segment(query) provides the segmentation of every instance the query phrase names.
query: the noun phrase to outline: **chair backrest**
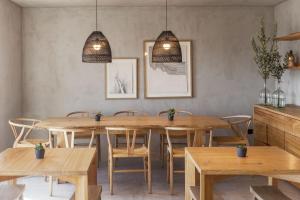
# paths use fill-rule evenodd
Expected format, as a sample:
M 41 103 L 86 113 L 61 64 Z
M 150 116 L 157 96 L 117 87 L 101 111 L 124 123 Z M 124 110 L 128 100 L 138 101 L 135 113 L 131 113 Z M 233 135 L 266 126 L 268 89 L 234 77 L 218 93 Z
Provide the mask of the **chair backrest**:
M 75 111 L 77 112 L 72 112 L 66 115 L 66 117 L 89 117 L 90 115 L 90 113 L 86 111 Z
M 248 140 L 247 136 L 248 134 L 248 130 L 252 121 L 252 116 L 246 115 L 234 115 L 236 116 L 231 116 L 223 117 L 222 119 L 226 120 L 230 125 L 233 131 L 238 135 Z
M 91 137 L 88 148 L 89 147 L 90 149 L 92 146 L 93 141 L 95 136 L 95 130 L 93 129 L 83 129 L 78 128 L 74 129 L 56 128 L 50 128 L 49 130 L 49 134 L 51 135 L 55 134 L 59 134 L 63 133 L 65 142 L 65 147 L 68 148 L 74 148 L 75 140 L 75 135 L 77 134 L 91 132 Z M 51 145 L 52 147 L 52 144 Z
M 182 110 L 178 110 L 178 112 L 176 109 L 175 114 L 175 115 L 180 116 L 192 116 L 193 114 L 191 112 Z M 163 111 L 159 112 L 158 116 L 164 116 L 168 114 L 168 110 Z
M 140 129 L 121 127 L 106 127 L 108 144 L 109 150 L 111 153 L 113 150 L 113 148 L 111 140 L 111 136 L 116 136 L 116 135 L 120 136 L 120 135 L 126 138 L 126 142 L 127 154 L 129 155 L 133 154 L 133 153 L 136 148 L 135 143 L 136 145 L 136 139 L 137 133 L 139 130 Z M 151 141 L 151 128 L 147 134 L 148 138 L 148 149 L 150 149 Z
M 197 143 L 196 138 L 197 140 L 196 133 L 199 130 L 196 128 L 178 127 L 165 127 L 165 129 L 167 137 L 167 141 L 171 151 L 172 151 L 173 147 L 171 138 L 173 138 L 170 136 L 178 134 L 182 135 L 184 133 L 186 134 L 187 144 L 188 147 L 191 147 L 196 146 Z
M 113 117 L 114 116 L 123 116 L 121 115 L 126 116 L 138 116 L 136 115 L 142 116 L 146 116 L 149 114 L 145 112 L 134 111 L 132 110 L 128 110 L 126 111 L 121 111 L 114 113 Z
M 18 143 L 22 140 L 25 140 L 32 131 L 33 130 L 35 125 L 41 121 L 36 119 L 22 118 L 18 118 L 14 120 L 9 120 L 8 124 L 9 123 L 12 130 L 13 134 L 15 138 L 14 147 L 15 147 L 17 143 Z

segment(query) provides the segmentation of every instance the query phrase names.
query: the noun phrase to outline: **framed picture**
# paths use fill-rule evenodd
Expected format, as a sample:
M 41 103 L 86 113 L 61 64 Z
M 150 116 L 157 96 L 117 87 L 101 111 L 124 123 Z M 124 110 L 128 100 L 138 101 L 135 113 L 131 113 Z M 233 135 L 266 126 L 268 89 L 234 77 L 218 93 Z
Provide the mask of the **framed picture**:
M 185 98 L 192 97 L 192 68 L 191 45 L 191 41 L 180 41 L 181 48 L 182 52 L 182 63 L 152 63 L 152 50 L 154 45 L 154 41 L 144 41 L 144 51 L 145 55 L 144 60 L 145 79 L 144 77 L 145 85 L 145 98 Z
M 136 58 L 114 58 L 111 63 L 107 63 L 105 67 L 106 91 L 106 99 L 136 99 L 138 95 L 137 94 L 137 62 L 138 62 Z

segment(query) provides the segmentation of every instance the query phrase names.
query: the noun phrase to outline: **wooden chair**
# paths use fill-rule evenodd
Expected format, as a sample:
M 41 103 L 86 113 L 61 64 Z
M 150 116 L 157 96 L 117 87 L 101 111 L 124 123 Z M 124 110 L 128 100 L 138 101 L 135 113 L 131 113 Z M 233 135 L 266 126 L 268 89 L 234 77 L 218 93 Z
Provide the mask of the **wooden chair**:
M 0 199 L 3 200 L 23 200 L 23 193 L 25 189 L 25 185 L 0 185 Z
M 48 139 L 32 139 L 27 137 L 32 133 L 32 132 L 35 128 L 35 126 L 40 120 L 24 118 L 18 118 L 14 120 L 9 120 L 9 123 L 12 130 L 13 134 L 15 138 L 14 145 L 13 143 L 13 148 L 26 147 L 35 147 L 35 145 L 40 143 L 44 145 L 46 147 L 50 145 L 51 140 L 50 136 Z
M 132 111 L 133 110 L 128 110 L 126 111 L 121 111 L 114 113 L 113 117 L 114 116 L 134 116 L 138 115 L 143 116 L 147 116 L 148 114 L 144 112 Z M 139 145 L 147 144 L 147 135 L 148 130 L 139 129 L 137 135 L 136 139 L 141 140 L 142 140 L 142 142 L 136 141 L 136 144 Z M 115 147 L 119 147 L 121 145 L 126 145 L 126 143 L 124 135 L 116 135 L 115 138 Z
M 231 128 L 231 130 L 236 134 L 233 136 L 213 136 L 213 140 L 212 138 L 213 144 L 214 144 L 218 146 L 221 145 L 238 145 L 240 144 L 249 145 L 248 134 L 248 130 L 252 120 L 252 117 L 247 115 L 235 115 L 237 116 L 233 116 L 223 117 L 224 121 L 225 120 L 230 124 Z
M 165 128 L 166 134 L 168 147 L 167 148 L 168 153 L 167 162 L 167 180 L 170 185 L 169 186 L 170 190 L 170 194 L 173 194 L 173 181 L 174 173 L 184 173 L 184 169 L 182 170 L 174 170 L 174 159 L 181 158 L 185 158 L 185 156 L 184 147 L 174 147 L 174 142 L 172 142 L 172 139 L 176 138 L 176 135 L 179 134 L 181 135 L 181 138 L 183 138 L 183 134 L 185 134 L 185 140 L 186 146 L 190 147 L 192 146 L 196 146 L 197 140 L 195 133 L 200 130 L 195 128 L 177 127 L 167 127 Z
M 160 152 L 161 166 L 164 167 L 165 153 L 165 148 L 168 144 L 168 143 L 165 136 L 165 132 L 162 132 L 160 135 Z M 183 134 L 178 133 L 175 137 L 176 138 L 176 140 L 180 140 L 173 144 L 176 145 L 186 146 L 187 145 L 186 140 L 186 133 L 181 133 Z M 176 116 L 190 116 L 194 115 L 190 112 L 186 111 L 176 111 L 175 114 L 175 119 L 176 121 Z M 168 115 L 168 111 L 163 111 L 159 112 L 158 116 L 166 116 Z
M 77 112 L 72 112 L 66 115 L 66 117 L 74 117 L 79 118 L 86 117 L 90 117 L 90 113 L 86 111 L 75 111 Z M 100 137 L 100 133 L 97 133 L 96 135 L 95 133 L 96 147 L 98 158 L 98 166 L 99 168 L 99 163 L 101 160 L 101 148 Z M 89 132 L 85 133 L 81 133 L 80 135 L 75 135 L 75 140 L 78 139 L 90 139 L 91 137 L 91 133 Z M 81 146 L 80 145 L 86 146 L 89 144 L 83 143 L 75 143 L 75 147 L 77 145 Z
M 119 127 L 110 128 L 112 127 L 106 127 L 107 134 L 108 146 L 108 172 L 110 188 L 110 193 L 113 194 L 113 173 L 120 173 L 144 172 L 145 180 L 149 181 L 148 182 L 148 192 L 152 194 L 152 190 L 151 157 L 150 147 L 151 143 L 151 129 L 147 134 L 148 142 L 147 146 L 144 145 L 140 147 L 136 147 L 137 132 L 138 134 L 139 129 Z M 144 165 L 144 169 L 135 169 L 115 170 L 113 160 L 116 158 L 143 158 Z M 113 147 L 111 140 L 111 136 L 122 135 L 126 138 L 126 147 Z
M 56 128 L 52 128 L 50 129 L 49 130 L 49 134 L 52 139 L 53 134 L 54 135 L 58 135 L 57 136 L 62 134 L 63 138 L 65 144 L 64 145 L 65 148 L 74 148 L 75 146 L 75 141 L 76 135 L 78 135 L 90 132 L 89 134 L 90 136 L 90 140 L 88 145 L 87 146 L 88 148 L 92 148 L 95 135 L 95 130 L 93 129 L 70 129 Z M 50 186 L 49 190 L 50 192 L 50 196 L 52 196 L 53 188 L 53 177 L 49 177 Z M 54 146 L 52 142 L 51 141 L 50 145 L 51 149 Z M 59 138 L 58 140 L 62 140 L 62 138 L 61 137 L 57 137 Z M 58 141 L 60 142 L 62 141 Z

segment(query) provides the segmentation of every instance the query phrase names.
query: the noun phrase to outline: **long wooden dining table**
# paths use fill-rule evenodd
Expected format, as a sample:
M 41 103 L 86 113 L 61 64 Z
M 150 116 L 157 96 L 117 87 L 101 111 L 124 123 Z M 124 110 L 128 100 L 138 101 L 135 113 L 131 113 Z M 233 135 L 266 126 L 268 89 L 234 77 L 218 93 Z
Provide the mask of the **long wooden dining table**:
M 173 121 L 169 121 L 166 117 L 152 116 L 105 116 L 101 118 L 101 121 L 95 121 L 95 119 L 91 118 L 82 117 L 78 118 L 72 117 L 59 117 L 49 118 L 40 122 L 36 124 L 36 127 L 49 129 L 52 128 L 63 128 L 67 129 L 72 128 L 91 128 L 102 129 L 106 127 L 123 127 L 146 128 L 153 128 L 176 127 L 190 127 L 205 130 L 220 128 L 230 128 L 229 124 L 225 121 L 218 117 L 208 116 L 177 116 Z
M 80 117 L 53 117 L 43 120 L 35 125 L 36 128 L 49 129 L 47 130 L 54 129 L 95 129 L 100 131 L 95 132 L 98 134 L 97 139 L 97 149 L 101 149 L 100 145 L 101 143 L 99 134 L 104 134 L 103 130 L 107 127 L 126 127 L 137 128 L 162 129 L 166 127 L 182 127 L 197 128 L 198 130 L 195 137 L 196 146 L 202 146 L 205 140 L 202 140 L 202 136 L 209 130 L 224 128 L 231 128 L 228 122 L 218 117 L 212 116 L 200 116 L 194 115 L 192 116 L 176 116 L 173 121 L 169 121 L 167 117 L 155 116 L 103 116 L 100 121 L 96 121 L 94 118 Z M 98 160 L 101 160 L 101 154 L 102 153 L 98 152 Z M 161 134 L 163 131 L 153 131 L 151 132 Z M 63 138 L 60 140 L 64 140 Z

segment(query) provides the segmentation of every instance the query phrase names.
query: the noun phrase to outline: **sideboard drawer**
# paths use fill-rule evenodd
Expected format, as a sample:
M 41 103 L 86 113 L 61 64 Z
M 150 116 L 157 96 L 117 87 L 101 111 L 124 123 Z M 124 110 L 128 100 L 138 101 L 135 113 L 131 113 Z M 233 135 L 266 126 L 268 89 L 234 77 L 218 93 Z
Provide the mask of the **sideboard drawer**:
M 272 146 L 276 146 L 284 149 L 285 145 L 284 140 L 285 142 L 285 135 L 284 131 L 281 130 L 275 127 L 269 126 L 267 128 L 267 132 L 268 144 Z
M 267 125 L 265 123 L 255 120 L 253 120 L 254 132 L 254 136 L 255 140 L 263 143 L 267 143 Z
M 300 138 L 291 134 L 286 133 L 285 136 L 285 150 L 295 155 L 295 156 L 300 157 Z

